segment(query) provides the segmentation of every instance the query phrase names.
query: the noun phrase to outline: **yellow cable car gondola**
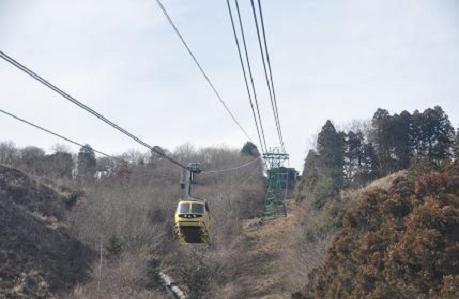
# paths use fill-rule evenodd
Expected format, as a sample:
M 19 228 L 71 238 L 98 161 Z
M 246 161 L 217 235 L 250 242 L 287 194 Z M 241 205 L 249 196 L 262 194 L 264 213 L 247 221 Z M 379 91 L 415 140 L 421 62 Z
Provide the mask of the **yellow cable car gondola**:
M 210 230 L 210 213 L 207 201 L 204 199 L 192 197 L 190 194 L 190 185 L 194 178 L 194 174 L 200 172 L 199 164 L 194 163 L 190 163 L 184 171 L 182 175 L 181 188 L 182 192 L 180 201 L 179 202 L 174 216 L 175 232 L 178 239 L 186 243 L 210 243 L 210 238 L 209 234 Z
M 182 241 L 186 243 L 209 243 L 210 216 L 209 209 L 206 200 L 193 198 L 191 197 L 185 200 L 180 200 L 174 217 L 176 236 Z

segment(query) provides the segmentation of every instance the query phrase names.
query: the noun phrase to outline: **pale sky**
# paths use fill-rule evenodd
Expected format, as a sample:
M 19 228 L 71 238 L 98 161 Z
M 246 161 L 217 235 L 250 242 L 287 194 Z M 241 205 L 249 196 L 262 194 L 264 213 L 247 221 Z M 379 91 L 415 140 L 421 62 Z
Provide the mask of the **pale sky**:
M 459 0 L 264 0 L 264 15 L 278 101 L 280 120 L 287 150 L 291 156 L 290 165 L 301 169 L 311 138 L 329 118 L 339 125 L 355 119 L 369 119 L 378 107 L 387 108 L 391 113 L 441 105 L 450 117 L 453 125 L 457 128 L 459 116 Z M 0 49 L 85 103 L 151 144 L 171 149 L 188 142 L 198 147 L 225 145 L 240 148 L 247 140 L 227 114 L 203 79 L 154 0 L 0 0 Z M 163 0 L 169 12 L 230 108 L 256 142 L 256 133 L 243 81 L 237 51 L 234 43 L 225 0 Z M 116 154 L 132 149 L 144 149 L 131 140 L 57 95 L 0 59 L 0 108 L 105 152 Z M 264 82 L 249 0 L 240 0 L 262 110 L 263 122 L 269 145 L 276 146 L 276 135 L 272 113 Z M 14 141 L 18 146 L 35 145 L 49 150 L 54 144 L 64 142 L 0 114 L 1 141 Z M 69 146 L 74 152 L 79 148 Z

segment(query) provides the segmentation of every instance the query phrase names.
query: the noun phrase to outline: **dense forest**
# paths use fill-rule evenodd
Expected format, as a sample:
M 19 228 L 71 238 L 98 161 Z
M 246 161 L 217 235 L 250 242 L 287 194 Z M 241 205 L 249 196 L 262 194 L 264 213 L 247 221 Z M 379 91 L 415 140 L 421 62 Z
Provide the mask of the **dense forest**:
M 407 111 L 392 115 L 387 110 L 378 109 L 374 114 L 369 125 L 363 124 L 357 129 L 345 131 L 338 131 L 331 121 L 327 121 L 318 135 L 317 144 L 317 149 L 309 151 L 305 160 L 302 184 L 299 189 L 305 191 L 299 194 L 300 199 L 307 197 L 314 198 L 314 204 L 319 208 L 324 205 L 325 199 L 337 194 L 340 189 L 360 187 L 371 181 L 402 169 L 406 169 L 423 161 L 430 161 L 435 164 L 440 165 L 443 161 L 454 157 L 457 152 L 457 137 L 447 115 L 440 106 L 427 109 L 423 112 L 415 111 L 411 114 Z

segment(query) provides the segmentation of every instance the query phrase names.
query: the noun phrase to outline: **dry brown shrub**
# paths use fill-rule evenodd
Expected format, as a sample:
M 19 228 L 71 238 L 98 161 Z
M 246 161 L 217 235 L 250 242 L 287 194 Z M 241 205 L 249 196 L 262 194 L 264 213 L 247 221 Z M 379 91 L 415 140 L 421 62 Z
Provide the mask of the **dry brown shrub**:
M 406 179 L 395 180 L 392 188 L 387 191 L 375 189 L 368 192 L 358 199 L 356 206 L 346 213 L 343 230 L 337 235 L 327 254 L 327 259 L 316 290 L 316 297 L 321 298 L 325 297 L 412 298 L 453 298 L 459 289 L 454 285 L 459 269 L 457 258 L 459 250 L 458 246 L 459 208 L 458 202 L 459 164 L 447 165 L 442 172 L 433 172 L 419 176 L 413 184 Z

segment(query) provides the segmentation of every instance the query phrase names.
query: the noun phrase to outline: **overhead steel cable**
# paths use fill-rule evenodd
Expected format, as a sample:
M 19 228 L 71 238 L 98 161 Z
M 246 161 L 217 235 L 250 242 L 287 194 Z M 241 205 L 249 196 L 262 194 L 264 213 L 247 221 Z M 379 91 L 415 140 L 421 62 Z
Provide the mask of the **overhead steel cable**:
M 161 147 L 157 146 L 152 146 L 143 141 L 138 137 L 109 120 L 101 114 L 97 112 L 88 106 L 80 102 L 67 93 L 62 90 L 49 82 L 25 66 L 21 64 L 9 56 L 4 53 L 5 52 L 0 51 L 0 58 L 8 62 L 17 68 L 31 76 L 32 78 L 41 83 L 52 90 L 60 94 L 64 98 L 69 101 L 92 114 L 102 121 L 106 123 L 117 130 L 128 136 L 141 145 L 147 148 L 156 153 L 170 162 L 184 169 L 186 169 L 185 165 L 167 155 Z
M 25 120 L 10 112 L 0 109 L 0 112 L 13 118 L 21 122 L 40 130 L 60 138 L 68 142 L 81 147 L 82 147 L 86 146 L 73 140 L 69 138 L 52 131 L 49 130 L 43 127 Z M 94 152 L 110 158 L 118 159 L 120 158 L 105 153 L 96 149 L 92 148 Z
M 269 93 L 271 104 L 273 110 L 276 128 L 277 130 L 279 141 L 279 143 L 282 147 L 282 139 L 279 124 L 277 115 L 272 91 L 270 81 L 267 70 L 266 65 L 265 56 L 261 39 L 260 28 L 259 29 L 258 19 L 254 2 L 255 1 L 251 0 L 251 4 L 255 23 L 259 46 L 264 72 L 265 77 L 267 86 Z
M 260 116 L 257 120 L 257 114 L 256 114 L 251 95 L 248 82 L 247 77 L 246 71 L 239 42 L 234 23 L 231 6 L 229 0 L 227 1 L 228 10 L 232 28 L 235 41 L 237 47 L 245 84 L 250 106 L 252 111 L 259 140 L 262 152 L 266 152 L 266 144 L 263 129 Z M 251 81 L 253 85 L 253 80 L 250 74 Z M 260 134 L 259 122 L 261 127 L 261 132 Z M 250 66 L 248 63 L 249 73 L 250 71 Z M 256 93 L 254 93 L 255 97 L 256 100 Z M 258 102 L 257 104 L 257 111 L 258 109 Z
M 246 131 L 235 117 L 231 110 L 229 108 L 226 103 L 222 98 L 219 92 L 206 73 L 194 54 L 191 49 L 188 45 L 183 36 L 168 13 L 164 5 L 160 0 L 156 0 L 156 2 L 160 8 L 167 19 L 169 23 L 179 38 L 181 42 L 196 65 L 204 78 L 207 82 L 215 94 L 220 103 L 224 106 L 225 109 L 232 119 L 234 123 L 238 126 L 249 141 L 252 141 Z
M 167 155 L 161 147 L 157 146 L 152 146 L 143 141 L 136 136 L 122 128 L 91 108 L 80 102 L 67 93 L 66 93 L 59 88 L 53 85 L 25 66 L 21 64 L 0 50 L 0 58 L 8 62 L 29 75 L 34 79 L 56 92 L 71 102 L 94 115 L 101 120 L 131 138 L 138 143 L 154 152 L 180 168 L 186 169 L 187 167 L 180 162 Z M 2 112 L 30 125 L 66 140 L 77 145 L 82 146 L 82 145 L 56 133 L 33 124 L 2 110 Z M 99 151 L 94 151 L 100 154 L 111 157 L 111 156 Z M 207 172 L 215 172 L 228 171 L 224 169 L 223 170 L 209 171 Z M 230 168 L 229 170 L 239 169 L 245 165 L 234 168 Z
M 247 49 L 247 45 L 245 37 L 244 29 L 238 1 L 236 0 L 235 1 L 235 5 L 237 10 L 239 23 L 244 47 L 244 51 L 246 59 L 247 67 L 253 92 L 259 121 L 263 140 L 265 149 L 265 153 L 267 150 L 266 141 L 263 127 L 261 115 L 258 102 L 258 98 L 252 73 L 251 68 L 248 51 Z
M 246 163 L 239 166 L 225 169 L 217 170 L 202 171 L 201 174 L 217 173 L 221 173 L 224 172 L 237 170 L 248 166 L 252 164 L 261 159 L 261 156 L 258 157 Z
M 279 116 L 277 101 L 276 92 L 275 93 L 274 82 L 272 72 L 271 61 L 268 48 L 267 45 L 267 40 L 265 30 L 263 15 L 262 10 L 261 2 L 262 1 L 258 0 L 258 4 L 260 16 L 260 21 L 261 25 L 264 44 L 267 62 L 271 81 L 270 79 L 273 94 L 275 107 L 280 134 L 281 140 L 281 146 L 285 149 L 281 127 Z
M 76 145 L 80 147 L 84 147 L 85 145 L 62 135 L 58 133 L 52 131 L 34 123 L 28 121 L 12 113 L 2 109 L 0 109 L 0 113 L 2 113 L 8 116 L 28 125 L 35 128 L 62 139 L 67 142 Z M 202 171 L 201 173 L 205 174 L 218 173 L 237 170 L 249 166 L 261 158 L 258 157 L 246 163 L 238 166 L 225 169 L 216 170 Z M 96 149 L 92 148 L 94 152 L 112 159 L 120 160 L 124 160 L 124 159 L 105 153 Z

